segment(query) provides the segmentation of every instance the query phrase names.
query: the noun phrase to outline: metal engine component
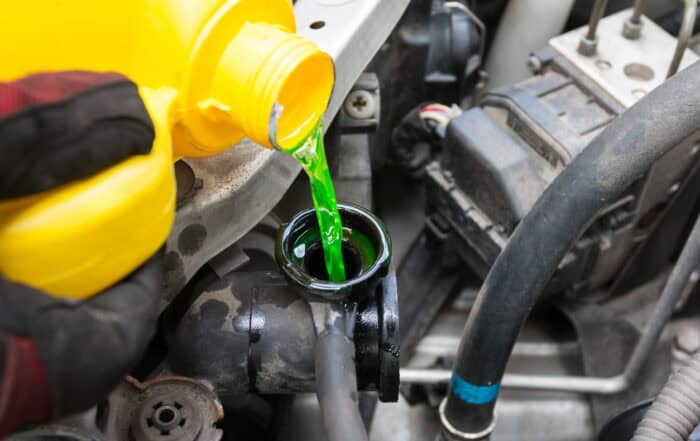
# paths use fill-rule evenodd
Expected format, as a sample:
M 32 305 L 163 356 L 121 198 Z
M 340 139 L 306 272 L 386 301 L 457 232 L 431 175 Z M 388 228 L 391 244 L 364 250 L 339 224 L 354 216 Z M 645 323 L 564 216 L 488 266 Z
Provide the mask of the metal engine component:
M 643 38 L 635 39 L 626 38 L 620 31 L 629 17 L 633 14 L 632 10 L 625 10 L 604 18 L 599 23 L 597 33 L 600 43 L 594 56 L 587 56 L 578 52 L 577 47 L 587 28 L 574 30 L 552 39 L 549 44 L 621 105 L 626 109 L 638 101 L 640 97 L 657 87 L 666 80 L 666 75 L 674 57 L 674 49 L 678 40 L 645 16 L 640 17 L 643 28 Z M 683 69 L 698 60 L 698 55 L 685 48 L 680 66 Z
M 184 377 L 163 377 L 143 383 L 129 377 L 111 394 L 102 417 L 98 419 L 98 425 L 102 426 L 108 440 L 122 441 L 219 441 L 222 436 L 222 431 L 216 427 L 216 423 L 223 418 L 223 409 L 210 384 Z
M 443 225 L 459 239 L 456 247 L 460 255 L 474 271 L 483 276 L 500 252 L 512 231 L 548 185 L 575 156 L 620 113 L 664 79 L 665 70 L 670 62 L 669 46 L 673 48 L 675 40 L 651 21 L 645 22 L 643 39 L 629 40 L 621 35 L 620 30 L 631 11 L 624 11 L 601 20 L 598 29 L 600 43 L 596 57 L 582 56 L 576 49 L 584 29 L 576 30 L 552 40 L 551 47 L 534 53 L 541 65 L 538 75 L 515 85 L 502 87 L 486 94 L 477 108 L 472 108 L 453 120 L 448 127 L 444 159 L 427 167 L 429 202 L 433 216 L 432 225 Z M 659 228 L 665 215 L 695 172 L 693 159 L 698 151 L 697 140 L 689 139 L 658 161 L 650 171 L 615 202 L 602 211 L 561 264 L 547 292 L 594 290 L 615 280 L 623 285 L 626 263 Z M 683 67 L 699 58 L 688 52 L 683 60 Z

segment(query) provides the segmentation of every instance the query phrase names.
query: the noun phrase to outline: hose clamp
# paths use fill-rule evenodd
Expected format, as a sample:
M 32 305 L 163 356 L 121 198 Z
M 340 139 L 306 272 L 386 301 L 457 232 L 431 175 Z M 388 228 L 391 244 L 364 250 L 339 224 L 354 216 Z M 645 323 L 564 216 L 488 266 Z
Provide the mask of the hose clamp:
M 445 414 L 445 408 L 447 400 L 446 396 L 442 401 L 439 407 L 439 414 L 442 427 L 450 436 L 456 439 L 469 440 L 481 440 L 487 438 L 492 433 L 495 426 L 495 416 L 487 427 L 487 428 L 479 432 L 463 432 L 454 427 L 448 420 Z

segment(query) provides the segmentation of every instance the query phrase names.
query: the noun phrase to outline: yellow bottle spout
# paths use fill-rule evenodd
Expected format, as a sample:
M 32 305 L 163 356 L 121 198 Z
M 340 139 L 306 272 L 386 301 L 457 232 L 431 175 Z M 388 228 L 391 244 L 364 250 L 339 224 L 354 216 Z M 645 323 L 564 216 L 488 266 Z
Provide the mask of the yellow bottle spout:
M 333 63 L 331 57 L 322 52 L 310 41 L 279 26 L 261 23 L 246 23 L 228 45 L 218 61 L 209 90 L 202 94 L 190 111 L 183 116 L 183 122 L 197 143 L 191 139 L 176 143 L 176 156 L 194 156 L 209 155 L 229 147 L 235 135 L 244 135 L 263 146 L 288 151 L 299 145 L 317 123 L 326 108 L 334 82 Z
M 213 83 L 212 96 L 231 103 L 231 116 L 251 139 L 267 147 L 279 147 L 285 151 L 299 144 L 304 136 L 308 135 L 326 107 L 333 85 L 333 64 L 331 58 L 320 50 L 309 40 L 276 27 L 262 24 L 246 24 L 224 53 Z M 281 113 L 277 121 L 271 121 L 275 104 L 280 106 Z M 240 63 L 241 56 L 253 63 Z

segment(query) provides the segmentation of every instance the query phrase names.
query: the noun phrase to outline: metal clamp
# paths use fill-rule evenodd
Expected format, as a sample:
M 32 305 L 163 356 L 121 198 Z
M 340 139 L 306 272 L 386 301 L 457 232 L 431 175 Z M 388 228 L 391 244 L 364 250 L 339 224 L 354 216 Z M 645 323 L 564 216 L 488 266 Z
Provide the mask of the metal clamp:
M 487 428 L 479 432 L 472 433 L 460 431 L 451 424 L 447 419 L 445 413 L 445 407 L 447 399 L 445 397 L 442 401 L 439 407 L 439 416 L 443 430 L 447 432 L 449 436 L 459 440 L 480 440 L 484 439 L 490 435 L 495 427 L 495 416 L 494 418 Z

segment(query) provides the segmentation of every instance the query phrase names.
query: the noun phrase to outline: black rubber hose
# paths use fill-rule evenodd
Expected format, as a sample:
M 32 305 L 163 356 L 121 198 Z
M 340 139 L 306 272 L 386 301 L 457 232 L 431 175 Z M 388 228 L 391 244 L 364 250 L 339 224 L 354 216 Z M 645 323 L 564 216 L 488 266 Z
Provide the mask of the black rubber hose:
M 564 256 L 602 208 L 615 201 L 632 183 L 641 178 L 657 159 L 700 129 L 700 63 L 696 63 L 656 89 L 611 123 L 585 150 L 568 165 L 546 190 L 517 228 L 487 276 L 468 319 L 460 344 L 449 393 L 443 407 L 442 420 L 445 433 L 461 438 L 465 434 L 488 434 L 493 423 L 493 410 L 504 371 L 515 341 L 533 306 Z
M 700 423 L 700 352 L 691 359 L 689 363 L 670 378 L 645 415 L 636 431 L 632 441 L 687 441 L 693 431 Z
M 339 333 L 324 333 L 319 336 L 317 343 L 315 364 L 317 393 L 325 431 L 329 441 L 368 441 L 368 436 L 359 409 L 355 365 L 353 358 L 355 351 L 353 342 L 347 337 Z

